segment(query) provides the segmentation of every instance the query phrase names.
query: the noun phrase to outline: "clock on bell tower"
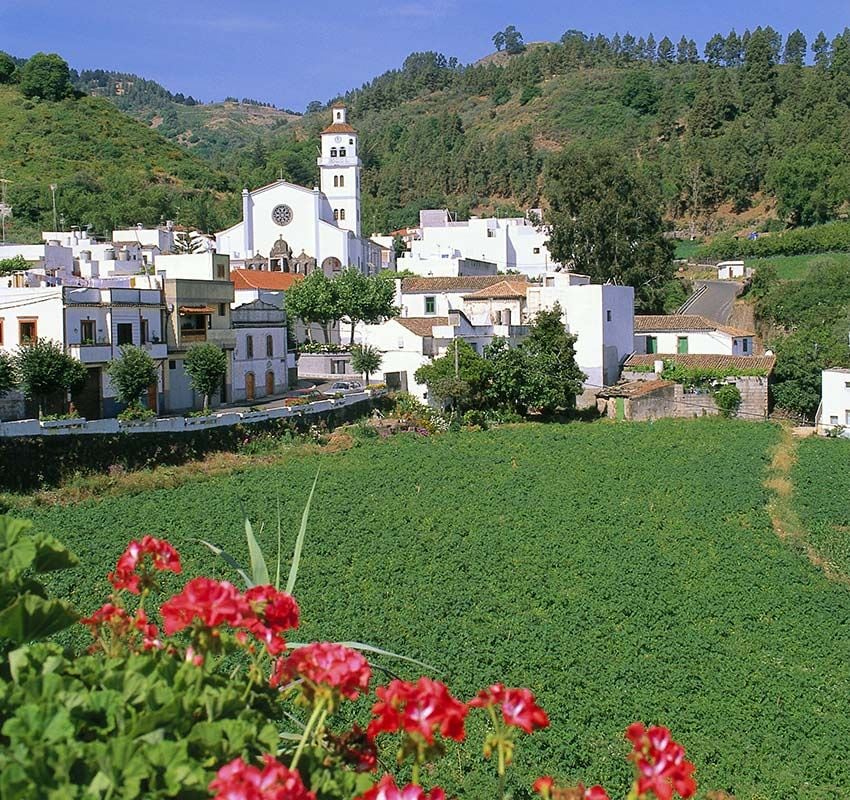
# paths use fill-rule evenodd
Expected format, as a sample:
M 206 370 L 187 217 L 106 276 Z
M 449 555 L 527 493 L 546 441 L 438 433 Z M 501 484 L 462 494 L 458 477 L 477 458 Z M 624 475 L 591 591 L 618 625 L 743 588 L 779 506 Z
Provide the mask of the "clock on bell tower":
M 347 122 L 347 115 L 345 106 L 334 106 L 331 110 L 332 117 L 331 124 L 321 133 L 321 155 L 317 160 L 320 170 L 320 185 L 331 206 L 335 224 L 340 228 L 351 231 L 359 237 L 361 232 L 360 221 L 360 171 L 361 163 L 357 153 L 358 136 L 356 132 Z

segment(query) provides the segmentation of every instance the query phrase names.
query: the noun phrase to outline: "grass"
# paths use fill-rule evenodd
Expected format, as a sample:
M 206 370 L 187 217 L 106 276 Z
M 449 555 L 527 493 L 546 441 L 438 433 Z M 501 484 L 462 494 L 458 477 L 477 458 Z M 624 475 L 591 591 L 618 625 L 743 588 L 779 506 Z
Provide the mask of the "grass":
M 675 250 L 674 257 L 677 259 L 689 259 L 702 244 L 702 242 L 698 240 L 677 240 Z
M 552 728 L 522 742 L 509 781 L 516 797 L 527 797 L 529 783 L 543 771 L 571 781 L 603 782 L 614 796 L 625 796 L 629 774 L 622 731 L 634 719 L 669 725 L 697 764 L 702 791 L 723 790 L 742 800 L 789 797 L 811 800 L 840 796 L 850 782 L 850 762 L 842 756 L 850 737 L 850 668 L 845 643 L 850 594 L 773 531 L 767 507 L 773 493 L 762 482 L 793 467 L 777 426 L 704 418 L 618 425 L 530 425 L 427 439 L 405 438 L 365 444 L 330 457 L 317 454 L 167 489 L 26 511 L 40 529 L 56 533 L 82 557 L 83 567 L 52 585 L 88 612 L 105 594 L 104 576 L 129 538 L 149 533 L 168 536 L 183 552 L 187 575 L 203 573 L 235 578 L 196 541 L 211 540 L 246 560 L 242 516 L 246 512 L 268 551 L 276 539 L 277 502 L 291 543 L 317 467 L 322 468 L 295 591 L 305 620 L 298 637 L 362 640 L 437 665 L 443 678 L 463 697 L 496 680 L 532 687 L 553 719 Z M 481 729 L 473 722 L 469 745 L 454 747 L 435 775 L 453 795 L 495 796 L 494 770 L 479 759 Z M 409 678 L 415 670 L 393 666 Z
M 764 258 L 745 259 L 746 266 L 751 267 L 757 270 L 761 265 L 773 265 L 776 269 L 778 278 L 782 280 L 803 280 L 814 267 L 819 264 L 836 264 L 844 266 L 850 271 L 850 253 L 844 252 L 830 252 L 830 253 L 790 256 L 779 256 Z
M 798 444 L 798 460 L 792 473 L 795 490 L 795 502 L 808 534 L 808 543 L 817 551 L 827 568 L 846 575 L 850 575 L 850 466 L 850 441 L 844 439 L 834 440 L 811 437 Z

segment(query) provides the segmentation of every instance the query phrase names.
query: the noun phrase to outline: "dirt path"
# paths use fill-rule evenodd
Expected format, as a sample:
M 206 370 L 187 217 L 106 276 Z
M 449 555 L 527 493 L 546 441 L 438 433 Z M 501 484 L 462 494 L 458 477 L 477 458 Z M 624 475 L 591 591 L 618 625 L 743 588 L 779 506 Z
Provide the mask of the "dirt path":
M 771 463 L 764 484 L 774 495 L 767 505 L 773 529 L 780 538 L 805 554 L 811 564 L 823 572 L 827 578 L 850 588 L 850 577 L 838 571 L 822 557 L 820 553 L 809 543 L 806 529 L 793 504 L 794 489 L 790 474 L 797 459 L 798 439 L 794 437 L 791 426 L 782 426 L 780 439 L 773 451 Z

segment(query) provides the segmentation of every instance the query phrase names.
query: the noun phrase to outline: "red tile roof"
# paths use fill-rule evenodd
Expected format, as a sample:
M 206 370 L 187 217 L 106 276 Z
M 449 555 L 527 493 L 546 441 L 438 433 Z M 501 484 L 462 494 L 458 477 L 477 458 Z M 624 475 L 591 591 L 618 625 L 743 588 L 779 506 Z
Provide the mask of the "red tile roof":
M 402 279 L 402 293 L 454 292 L 472 292 L 504 282 L 508 282 L 518 287 L 522 287 L 528 284 L 525 277 L 512 277 L 508 279 L 499 275 L 489 276 L 462 276 L 440 277 L 411 277 Z
M 656 380 L 638 381 L 633 381 L 605 388 L 597 392 L 596 396 L 600 398 L 620 397 L 627 398 L 634 398 L 649 394 L 663 388 L 675 386 L 675 382 L 661 379 Z
M 710 369 L 738 369 L 746 373 L 761 372 L 768 374 L 774 369 L 776 358 L 772 356 L 737 356 L 721 354 L 633 354 L 625 360 L 624 369 L 631 367 L 651 367 L 656 360 L 671 361 L 686 367 Z
M 333 123 L 322 131 L 321 134 L 346 133 L 356 133 L 355 129 L 346 123 Z
M 527 283 L 524 281 L 515 283 L 508 280 L 502 280 L 497 283 L 480 289 L 464 296 L 464 300 L 501 299 L 511 299 L 524 298 L 526 295 Z
M 753 332 L 743 330 L 720 324 L 699 315 L 636 315 L 634 319 L 634 333 L 690 331 L 711 331 L 718 330 L 734 337 L 755 336 Z
M 412 332 L 419 337 L 433 336 L 433 326 L 445 326 L 449 324 L 449 317 L 396 317 L 394 320 Z
M 294 283 L 303 279 L 302 275 L 295 273 L 274 272 L 263 270 L 235 270 L 230 272 L 230 279 L 234 284 L 236 290 L 249 290 L 254 289 L 274 291 L 284 291 L 290 288 Z

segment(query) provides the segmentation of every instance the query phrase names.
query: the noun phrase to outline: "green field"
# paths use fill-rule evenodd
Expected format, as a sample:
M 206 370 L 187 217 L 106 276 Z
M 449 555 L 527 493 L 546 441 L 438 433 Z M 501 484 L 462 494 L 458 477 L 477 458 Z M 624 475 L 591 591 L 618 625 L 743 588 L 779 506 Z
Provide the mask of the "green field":
M 431 662 L 462 697 L 496 680 L 532 687 L 553 719 L 552 727 L 522 743 L 509 781 L 520 798 L 541 771 L 563 779 L 605 783 L 613 797 L 625 795 L 630 774 L 622 732 L 633 719 L 669 725 L 698 767 L 701 792 L 724 790 L 739 800 L 839 798 L 849 792 L 850 595 L 774 534 L 765 507 L 770 496 L 761 484 L 780 432 L 771 425 L 707 419 L 619 425 L 527 426 L 414 440 L 402 437 L 363 445 L 339 454 L 294 457 L 283 464 L 169 489 L 29 512 L 39 528 L 58 534 L 81 556 L 84 566 L 51 586 L 88 611 L 99 602 L 103 579 L 128 538 L 145 533 L 165 535 L 181 548 L 190 573 L 229 574 L 194 540 L 205 537 L 243 555 L 242 510 L 273 540 L 278 499 L 286 532 L 294 532 L 314 474 L 322 468 L 296 591 L 305 623 L 298 636 L 362 640 Z M 467 749 L 453 747 L 435 776 L 451 794 L 479 798 L 495 796 L 494 772 L 479 760 L 480 729 L 474 724 Z M 826 465 L 809 464 L 812 474 L 839 467 L 828 454 Z M 806 442 L 800 469 L 809 463 Z M 416 670 L 394 667 L 409 678 Z
M 757 269 L 762 265 L 773 265 L 776 269 L 778 278 L 782 280 L 802 280 L 817 264 L 835 264 L 845 266 L 850 272 L 850 253 L 842 252 L 832 252 L 828 253 L 791 256 L 777 256 L 766 258 L 759 258 L 745 259 L 746 266 Z
M 793 474 L 796 505 L 808 534 L 808 539 L 825 561 L 833 568 L 844 575 L 850 576 L 850 441 L 811 438 L 800 443 L 797 462 Z

